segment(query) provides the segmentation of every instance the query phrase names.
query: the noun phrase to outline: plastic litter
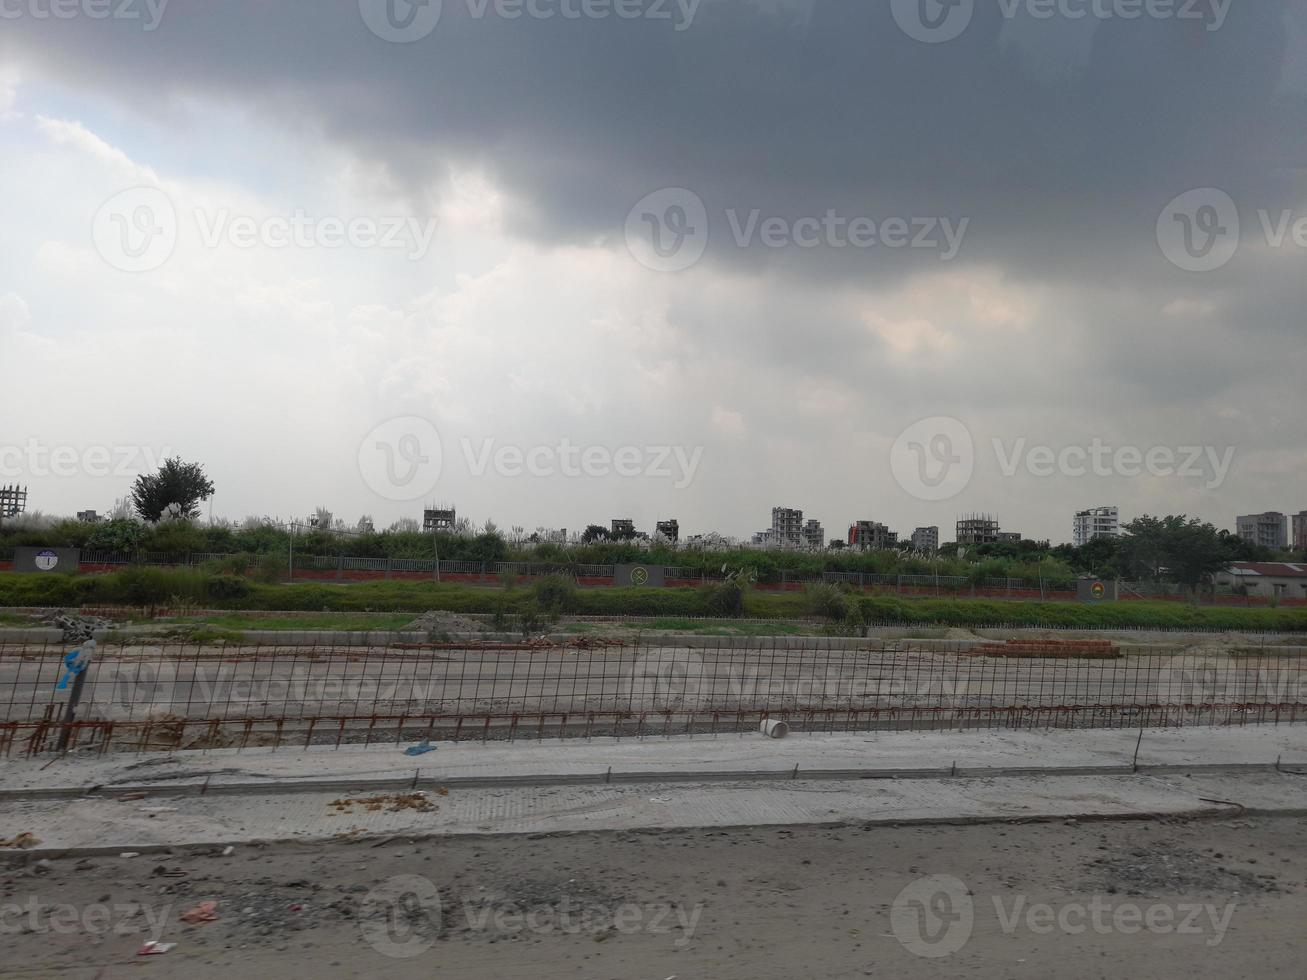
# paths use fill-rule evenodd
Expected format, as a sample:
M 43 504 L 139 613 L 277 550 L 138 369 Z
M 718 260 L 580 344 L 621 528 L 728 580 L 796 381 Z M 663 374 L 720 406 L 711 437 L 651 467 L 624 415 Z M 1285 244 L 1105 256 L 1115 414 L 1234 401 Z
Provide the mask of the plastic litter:
M 424 739 L 421 743 L 409 747 L 404 750 L 404 754 L 410 756 L 419 756 L 428 752 L 437 751 L 437 746 L 431 745 L 429 740 Z
M 219 920 L 216 901 L 204 901 L 182 913 L 180 917 L 181 921 L 191 924 L 202 924 Z
M 137 952 L 137 956 L 156 955 L 166 954 L 178 945 L 175 943 L 168 943 L 156 941 L 147 941 Z

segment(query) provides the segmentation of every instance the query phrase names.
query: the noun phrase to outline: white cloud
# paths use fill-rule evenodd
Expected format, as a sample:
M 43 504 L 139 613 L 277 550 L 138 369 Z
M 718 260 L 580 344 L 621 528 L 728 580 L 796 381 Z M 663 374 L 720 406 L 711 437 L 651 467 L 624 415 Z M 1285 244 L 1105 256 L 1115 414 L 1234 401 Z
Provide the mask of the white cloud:
M 1172 317 L 1208 317 L 1215 313 L 1217 308 L 1214 302 L 1207 300 L 1198 300 L 1178 297 L 1167 302 L 1162 309 L 1163 316 Z
M 747 434 L 747 427 L 743 415 L 739 412 L 719 405 L 713 407 L 711 413 L 711 424 L 714 431 L 723 435 L 734 438 L 740 437 Z

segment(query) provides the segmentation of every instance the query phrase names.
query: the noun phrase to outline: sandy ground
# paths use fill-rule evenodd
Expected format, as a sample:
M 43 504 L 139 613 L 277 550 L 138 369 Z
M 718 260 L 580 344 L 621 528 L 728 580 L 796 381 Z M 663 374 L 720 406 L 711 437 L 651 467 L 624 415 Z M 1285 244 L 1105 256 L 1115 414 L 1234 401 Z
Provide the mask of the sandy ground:
M 908 827 L 786 828 L 574 835 L 239 848 L 235 852 L 67 860 L 0 871 L 0 971 L 4 976 L 97 978 L 183 976 L 188 978 L 409 977 L 755 978 L 938 977 L 1301 977 L 1301 924 L 1307 911 L 1307 830 L 1298 819 L 1243 818 L 1220 821 Z M 189 926 L 178 917 L 202 901 L 216 902 L 217 921 Z M 163 956 L 138 957 L 135 952 L 154 931 L 177 947 Z

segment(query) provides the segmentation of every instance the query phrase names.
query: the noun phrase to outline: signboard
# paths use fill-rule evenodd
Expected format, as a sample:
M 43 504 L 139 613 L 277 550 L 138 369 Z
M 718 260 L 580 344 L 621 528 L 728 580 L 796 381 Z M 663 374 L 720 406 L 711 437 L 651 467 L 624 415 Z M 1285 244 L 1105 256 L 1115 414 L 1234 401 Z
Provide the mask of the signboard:
M 80 563 L 80 549 L 72 548 L 52 548 L 18 547 L 14 551 L 13 571 L 25 573 L 63 573 L 72 574 L 79 571 Z
M 1117 582 L 1092 578 L 1078 580 L 1077 587 L 1077 597 L 1079 601 L 1086 602 L 1116 601 L 1118 597 Z
M 621 587 L 660 587 L 664 585 L 664 569 L 663 565 L 645 564 L 620 564 L 615 566 L 614 577 L 614 586 Z

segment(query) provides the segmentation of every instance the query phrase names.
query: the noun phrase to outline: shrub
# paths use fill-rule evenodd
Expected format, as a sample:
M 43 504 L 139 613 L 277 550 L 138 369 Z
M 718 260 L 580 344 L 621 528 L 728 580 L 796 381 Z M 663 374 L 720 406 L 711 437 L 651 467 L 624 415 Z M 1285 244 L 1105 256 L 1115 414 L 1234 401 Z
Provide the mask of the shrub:
M 828 583 L 811 583 L 804 589 L 806 610 L 809 615 L 837 622 L 843 621 L 849 615 L 849 603 L 846 594 L 836 586 Z
M 705 606 L 707 614 L 712 616 L 739 617 L 744 613 L 744 587 L 739 581 L 732 579 L 708 587 L 705 591 Z
M 118 554 L 132 555 L 140 549 L 145 533 L 144 525 L 134 520 L 126 519 L 116 519 L 94 526 L 87 538 L 85 546 L 88 550 L 105 551 Z
M 577 588 L 574 580 L 559 574 L 542 576 L 533 583 L 530 591 L 532 600 L 539 608 L 541 612 L 555 618 L 564 613 L 576 611 L 578 605 Z
M 226 574 L 214 576 L 207 582 L 207 593 L 210 598 L 217 600 L 243 599 L 251 595 L 252 587 L 248 580 L 240 576 Z
M 252 565 L 258 566 L 255 556 L 242 552 L 206 562 L 202 567 L 205 572 L 215 575 L 244 576 Z
M 274 553 L 263 553 L 255 563 L 252 575 L 255 580 L 267 584 L 274 584 L 282 581 L 286 577 L 289 561 L 288 557 Z

